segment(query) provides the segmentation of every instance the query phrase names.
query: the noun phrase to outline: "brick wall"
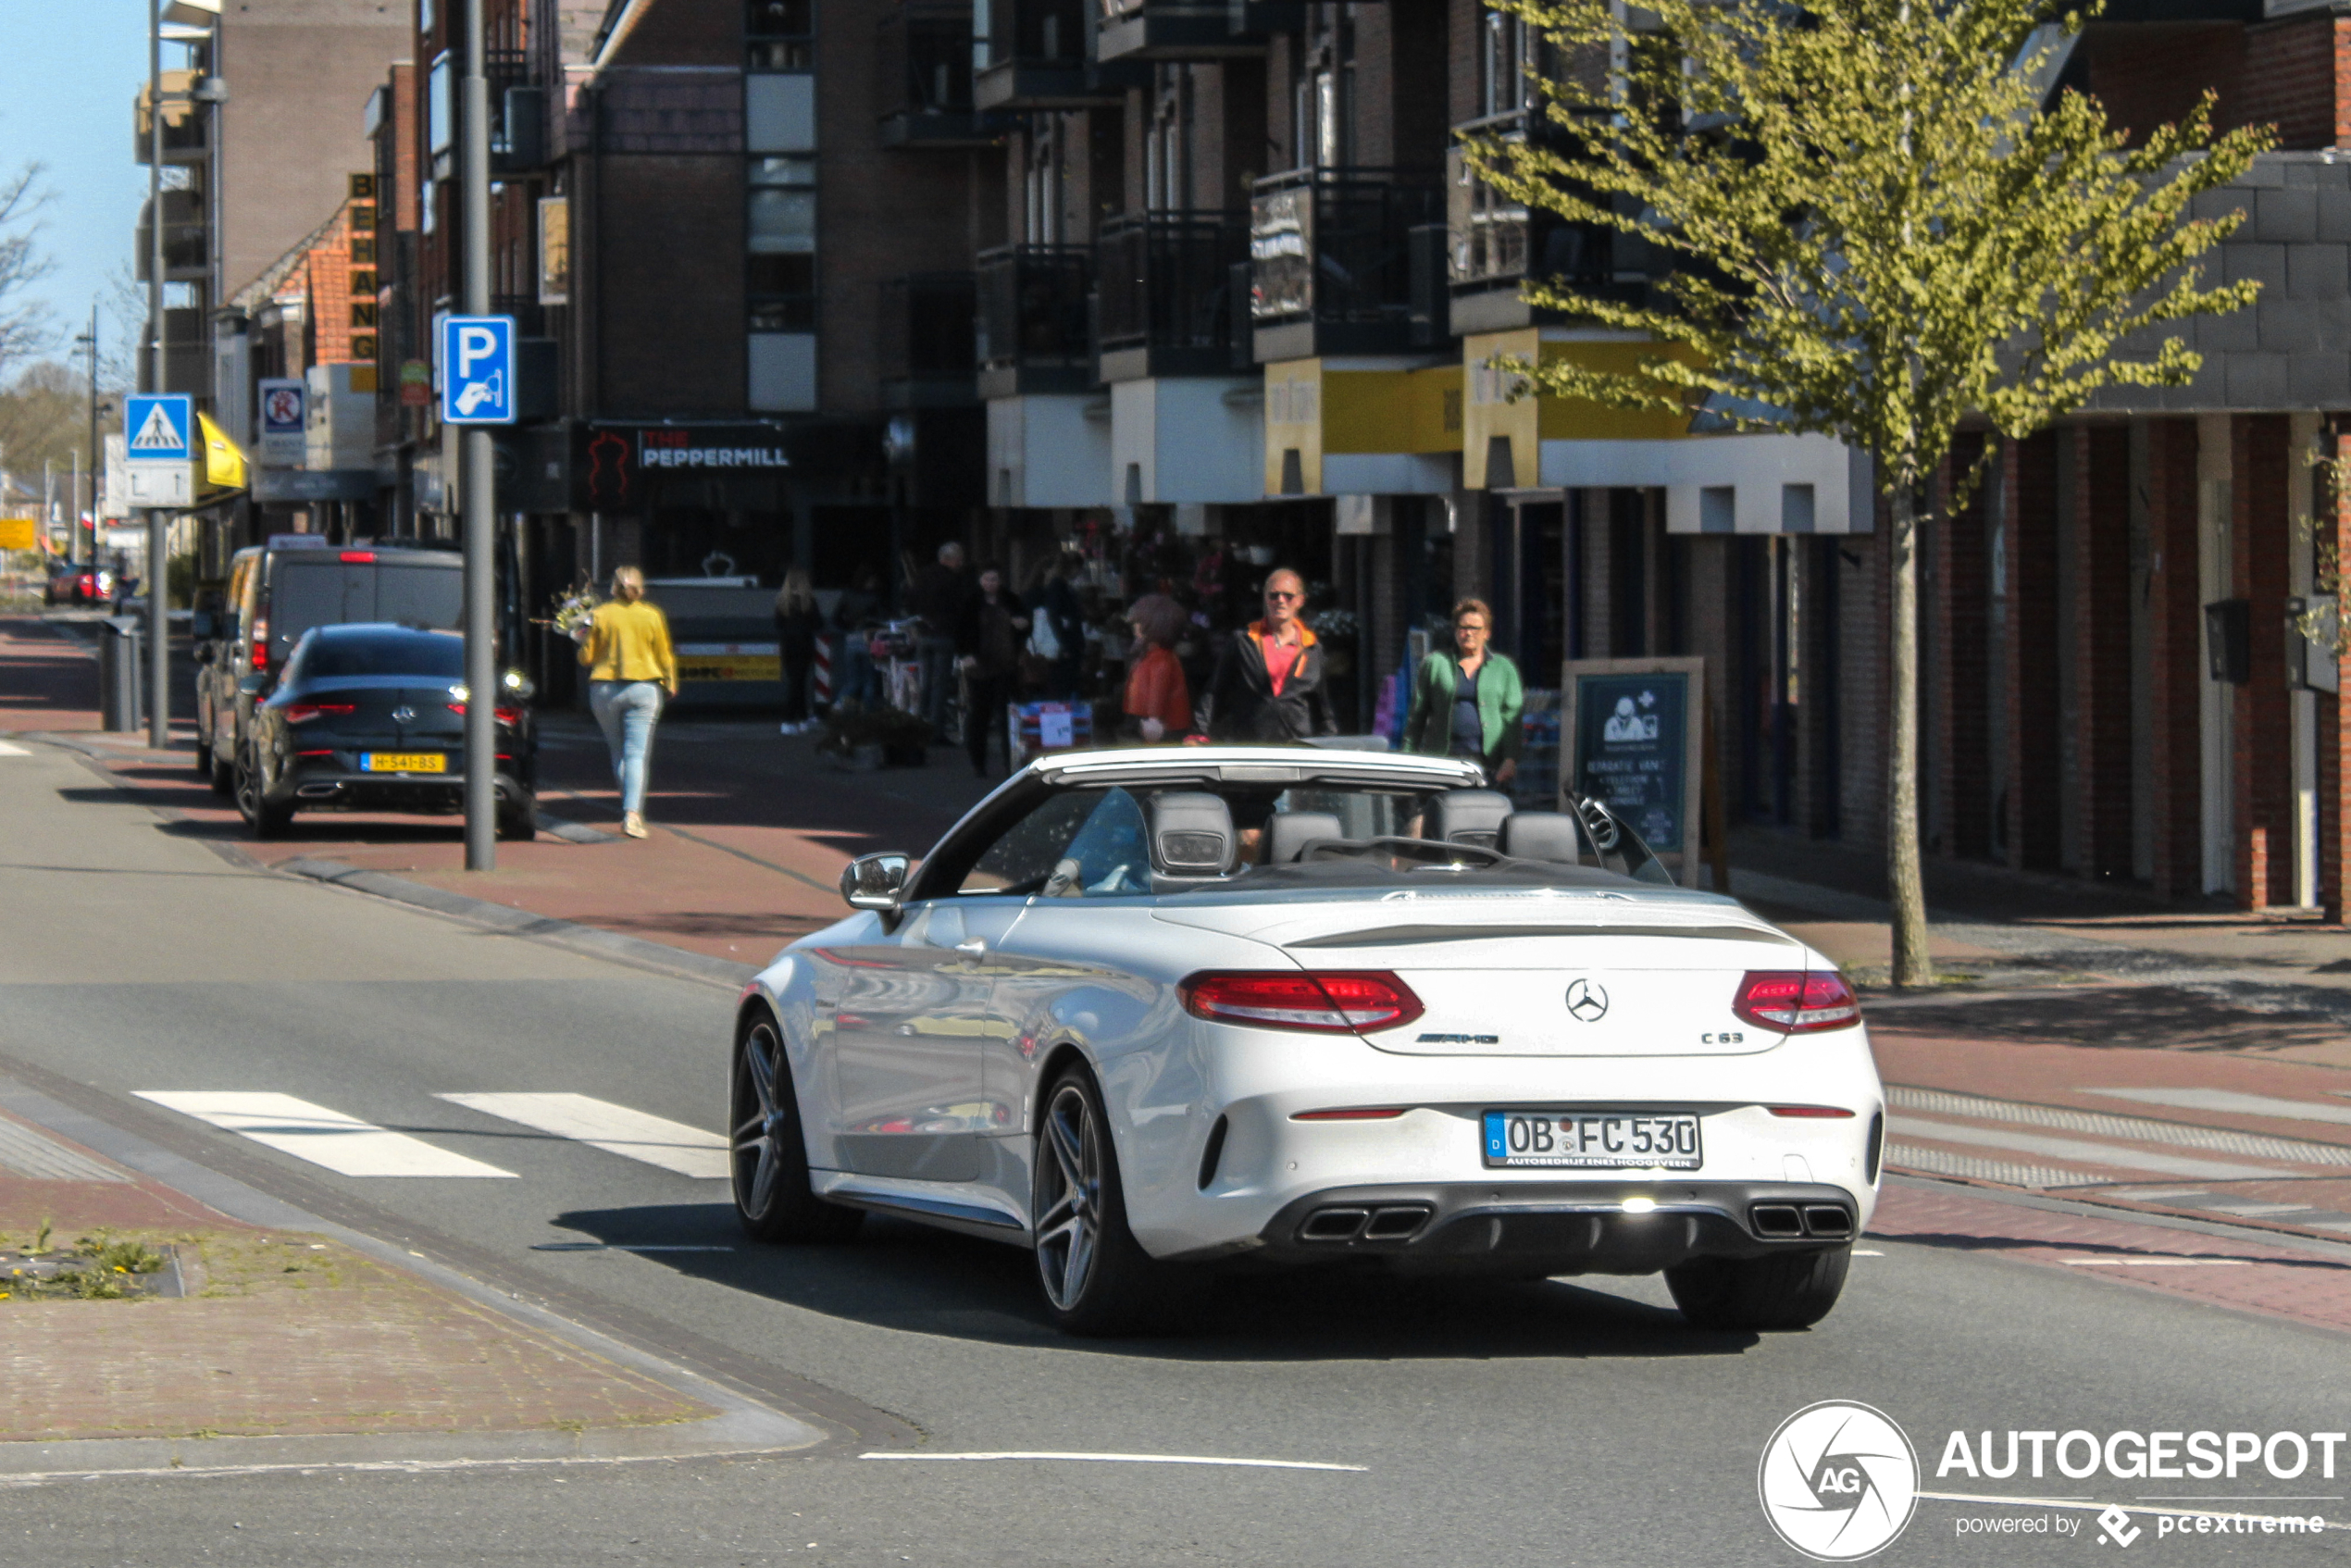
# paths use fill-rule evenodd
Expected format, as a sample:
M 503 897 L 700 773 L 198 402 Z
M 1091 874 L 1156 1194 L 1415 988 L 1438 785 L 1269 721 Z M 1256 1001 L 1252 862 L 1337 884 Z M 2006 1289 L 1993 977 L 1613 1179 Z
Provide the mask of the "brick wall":
M 1924 836 L 1947 853 L 1979 858 L 1990 853 L 1989 813 L 1992 786 L 1988 706 L 1989 583 L 1984 486 L 1978 484 L 1963 507 L 1954 510 L 1948 504 L 1954 485 L 1975 465 L 1984 449 L 1984 437 L 1972 432 L 1959 436 L 1942 479 L 1940 516 L 1931 541 L 1934 565 L 1927 612 L 1934 621 L 1936 659 L 1928 675 L 1936 694 L 1932 709 L 1937 732 L 1928 751 L 1938 777 L 1927 795 L 1934 811 Z
M 1843 653 L 1840 690 L 1845 743 L 1841 749 L 1841 840 L 1855 849 L 1882 850 L 1885 844 L 1886 758 L 1890 737 L 1887 722 L 1888 599 L 1890 554 L 1886 538 L 1891 511 L 1882 495 L 1877 502 L 1873 534 L 1849 538 L 1840 564 L 1840 639 Z
M 2197 481 L 2197 430 L 2193 419 L 2158 419 L 2146 422 L 2150 549 L 2148 589 L 2150 638 L 2152 756 L 2150 813 L 2154 827 L 2152 885 L 2158 896 L 2191 899 L 2201 891 L 2201 608 L 2198 601 Z
M 2338 76 L 2344 68 L 2345 33 L 2331 13 L 2320 11 L 2245 28 L 2241 81 L 2235 101 L 2223 108 L 2230 124 L 2270 123 L 2276 127 L 2282 149 L 2307 150 L 2336 145 L 2339 134 Z
M 2239 416 L 2232 421 L 2233 594 L 2250 601 L 2250 680 L 2233 693 L 2233 766 L 2237 815 L 2235 855 L 2239 902 L 2251 910 L 2293 901 L 2290 703 L 2284 678 L 2283 626 L 2292 535 L 2287 489 L 2290 424 L 2286 416 Z
M 601 414 L 611 416 L 726 416 L 741 414 L 746 400 L 743 188 L 740 158 L 640 156 L 602 160 L 602 230 L 585 243 L 601 273 L 594 294 L 603 321 Z
M 2346 916 L 2345 887 L 2351 880 L 2351 802 L 2345 799 L 2345 785 L 2351 785 L 2351 726 L 2343 723 L 2341 696 L 2317 693 L 2318 833 L 2320 845 L 2318 897 L 2329 921 L 2342 924 Z M 2320 541 L 2334 544 L 2338 561 L 2351 561 L 2351 486 L 2336 486 L 2331 513 L 2322 513 Z M 2341 459 L 2344 450 L 2339 426 L 2324 439 L 2324 448 Z M 2351 671 L 2351 659 L 2337 660 L 2338 686 Z
M 2055 870 L 2060 860 L 2059 625 L 2057 595 L 2059 571 L 2057 501 L 2057 432 L 2046 431 L 2010 444 L 2003 467 L 2010 486 L 2008 537 L 2009 644 L 2004 661 L 2007 682 L 2007 841 L 2009 865 L 2023 869 Z
M 2075 713 L 2079 763 L 2075 775 L 2083 873 L 2095 877 L 2128 877 L 2132 870 L 2131 606 L 2129 597 L 2129 430 L 2125 425 L 2076 427 L 2059 436 L 2078 442 L 2074 472 L 2077 493 L 2073 539 Z
M 2094 24 L 2085 30 L 2077 50 L 2092 94 L 2098 99 L 2114 124 L 2129 132 L 2133 143 L 2142 143 L 2152 130 L 2183 118 L 2208 88 L 2217 95 L 2223 118 L 2239 103 L 2245 56 L 2245 29 L 2238 22 L 2180 24 Z

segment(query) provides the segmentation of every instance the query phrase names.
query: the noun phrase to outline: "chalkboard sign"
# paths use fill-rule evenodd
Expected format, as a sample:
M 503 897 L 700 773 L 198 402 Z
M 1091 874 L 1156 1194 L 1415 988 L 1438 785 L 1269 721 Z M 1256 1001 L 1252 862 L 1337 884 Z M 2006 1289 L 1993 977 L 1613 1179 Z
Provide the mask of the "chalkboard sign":
M 1699 764 L 1702 756 L 1703 688 L 1702 660 L 1678 659 L 1570 661 L 1566 666 L 1562 701 L 1572 752 L 1562 770 L 1562 790 L 1601 802 L 1673 866 L 1685 883 L 1695 881 L 1698 836 Z

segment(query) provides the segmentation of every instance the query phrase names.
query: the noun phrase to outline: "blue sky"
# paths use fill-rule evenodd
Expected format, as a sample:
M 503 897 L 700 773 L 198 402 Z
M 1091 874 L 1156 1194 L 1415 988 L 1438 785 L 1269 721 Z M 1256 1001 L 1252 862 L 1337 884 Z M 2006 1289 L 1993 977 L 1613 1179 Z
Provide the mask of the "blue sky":
M 132 100 L 147 71 L 146 12 L 141 0 L 0 0 L 0 167 L 10 173 L 29 160 L 45 164 L 53 199 L 43 218 L 42 240 L 56 268 L 34 289 L 55 307 L 69 336 L 87 321 L 92 299 L 106 294 L 109 274 L 130 256 L 138 213 L 145 193 L 145 171 L 132 157 Z M 166 47 L 167 69 L 179 52 Z

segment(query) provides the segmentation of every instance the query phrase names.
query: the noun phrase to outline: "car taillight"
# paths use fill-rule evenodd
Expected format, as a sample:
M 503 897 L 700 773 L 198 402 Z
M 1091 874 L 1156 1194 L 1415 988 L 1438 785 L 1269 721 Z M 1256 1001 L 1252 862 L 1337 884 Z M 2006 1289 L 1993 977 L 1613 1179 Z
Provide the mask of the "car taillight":
M 377 559 L 376 552 L 371 551 L 345 550 L 340 553 L 340 560 L 344 563 L 374 563 Z
M 1178 989 L 1185 1008 L 1195 1016 L 1216 1022 L 1322 1033 L 1346 1033 L 1398 1027 L 1419 1018 L 1424 1010 L 1421 1002 L 1398 976 L 1387 972 L 1204 972 L 1188 977 Z
M 266 671 L 268 664 L 268 623 L 267 618 L 256 616 L 253 625 L 251 661 L 252 669 L 257 672 Z
M 492 709 L 496 723 L 509 727 L 518 724 L 521 716 L 521 710 L 516 707 L 499 706 Z M 462 716 L 466 711 L 466 704 L 463 703 L 451 703 L 446 705 L 450 711 Z
M 322 716 L 341 716 L 354 713 L 355 704 L 351 703 L 291 703 L 283 710 L 285 721 L 292 726 L 311 722 Z
M 1751 972 L 1746 975 L 1732 1008 L 1737 1017 L 1756 1027 L 1793 1033 L 1818 1032 L 1849 1027 L 1860 1021 L 1858 1000 L 1841 974 L 1832 971 L 1813 972 Z

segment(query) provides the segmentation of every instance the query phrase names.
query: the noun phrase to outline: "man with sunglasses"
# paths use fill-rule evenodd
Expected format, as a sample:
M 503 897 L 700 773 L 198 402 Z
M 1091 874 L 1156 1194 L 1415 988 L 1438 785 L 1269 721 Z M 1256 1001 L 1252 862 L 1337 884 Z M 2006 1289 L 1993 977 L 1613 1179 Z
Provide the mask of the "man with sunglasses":
M 1325 655 L 1301 617 L 1306 587 L 1300 574 L 1284 566 L 1268 575 L 1263 589 L 1263 618 L 1233 634 L 1220 649 L 1213 674 L 1194 707 L 1192 742 L 1276 743 L 1338 732 L 1325 691 Z

